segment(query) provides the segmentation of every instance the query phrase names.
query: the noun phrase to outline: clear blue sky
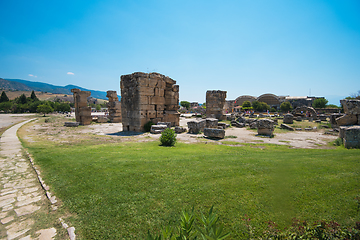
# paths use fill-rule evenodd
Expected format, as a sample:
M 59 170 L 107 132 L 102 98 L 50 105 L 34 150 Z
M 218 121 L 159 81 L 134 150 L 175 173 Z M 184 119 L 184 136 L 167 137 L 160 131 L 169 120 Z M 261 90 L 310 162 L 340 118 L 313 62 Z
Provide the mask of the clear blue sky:
M 331 103 L 339 104 L 338 100 L 360 90 L 360 1 L 302 0 L 223 0 L 165 0 L 93 1 L 89 0 L 35 1 L 0 0 L 1 17 L 0 30 L 0 78 L 16 78 L 49 83 L 62 86 L 73 84 L 90 89 L 107 91 L 112 90 L 120 91 L 119 76 L 136 72 L 158 72 L 174 79 L 180 86 L 180 100 L 204 102 L 207 90 L 226 90 L 228 101 L 244 94 L 258 96 L 265 93 L 272 93 L 277 95 L 306 96 L 311 88 L 312 96 L 325 96 Z

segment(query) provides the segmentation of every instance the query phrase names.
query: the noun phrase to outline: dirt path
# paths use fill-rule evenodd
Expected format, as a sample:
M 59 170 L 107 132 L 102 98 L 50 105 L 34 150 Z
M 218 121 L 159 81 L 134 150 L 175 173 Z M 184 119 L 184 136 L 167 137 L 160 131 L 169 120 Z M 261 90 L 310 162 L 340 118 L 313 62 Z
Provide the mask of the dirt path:
M 56 229 L 52 227 L 45 229 L 37 228 L 36 223 L 40 212 L 49 212 L 49 205 L 47 199 L 34 171 L 31 166 L 28 159 L 23 157 L 22 148 L 21 144 L 16 135 L 18 128 L 32 120 L 27 120 L 16 125 L 5 131 L 1 137 L 0 142 L 0 176 L 1 180 L 0 187 L 0 219 L 1 223 L 0 228 L 0 239 L 52 239 L 56 234 Z M 2 122 L 2 124 L 13 124 L 13 121 L 20 120 L 17 118 L 6 122 Z M 34 234 L 37 238 L 33 238 Z

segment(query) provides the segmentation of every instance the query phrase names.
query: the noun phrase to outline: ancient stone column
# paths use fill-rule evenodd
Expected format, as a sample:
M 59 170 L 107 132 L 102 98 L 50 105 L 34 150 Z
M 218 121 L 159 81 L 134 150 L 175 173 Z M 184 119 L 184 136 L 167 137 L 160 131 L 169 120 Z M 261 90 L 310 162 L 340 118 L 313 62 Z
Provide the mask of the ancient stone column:
M 148 74 L 140 72 L 127 75 L 122 75 L 120 83 L 121 89 L 121 109 L 122 115 L 123 131 L 135 131 L 137 132 L 144 131 L 144 126 L 149 120 L 156 124 L 159 122 L 171 122 L 171 126 L 179 126 L 179 119 L 180 115 L 177 111 L 179 107 L 179 87 L 174 80 L 158 73 L 152 73 Z
M 109 114 L 108 117 L 112 123 L 120 123 L 121 121 L 121 104 L 118 98 L 116 91 L 109 91 L 111 90 L 107 91 L 107 97 L 109 98 L 109 102 L 107 104 Z
M 226 117 L 223 112 L 226 97 L 227 91 L 214 90 L 212 91 L 207 91 L 206 94 L 206 116 L 209 118 L 215 118 L 219 120 L 225 120 Z
M 75 106 L 75 111 L 76 121 L 80 123 L 80 125 L 87 125 L 91 124 L 92 119 L 91 114 L 91 107 L 87 107 L 87 97 L 91 96 L 91 91 L 82 91 L 79 89 L 70 89 L 73 94 Z

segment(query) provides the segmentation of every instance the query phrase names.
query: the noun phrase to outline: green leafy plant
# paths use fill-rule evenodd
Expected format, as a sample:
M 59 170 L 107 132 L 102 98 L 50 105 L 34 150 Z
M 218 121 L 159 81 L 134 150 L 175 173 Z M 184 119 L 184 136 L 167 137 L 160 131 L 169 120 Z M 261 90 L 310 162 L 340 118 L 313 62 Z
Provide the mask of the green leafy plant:
M 337 138 L 334 142 L 333 144 L 336 146 L 342 146 L 343 144 L 343 139 L 341 138 Z
M 155 124 L 151 121 L 148 121 L 144 126 L 145 133 L 146 132 L 150 132 L 151 128 L 152 124 L 153 125 Z
M 162 146 L 174 146 L 176 142 L 176 136 L 175 131 L 169 128 L 166 128 L 161 134 L 160 141 Z

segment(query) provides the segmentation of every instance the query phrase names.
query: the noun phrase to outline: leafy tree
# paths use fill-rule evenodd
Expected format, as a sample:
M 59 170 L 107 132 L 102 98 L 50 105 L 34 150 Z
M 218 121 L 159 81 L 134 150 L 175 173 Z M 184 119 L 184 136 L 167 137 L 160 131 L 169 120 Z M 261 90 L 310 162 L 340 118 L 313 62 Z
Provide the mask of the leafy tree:
M 280 106 L 281 111 L 283 112 L 287 112 L 291 110 L 292 110 L 292 104 L 291 106 L 290 102 L 283 102 Z
M 25 95 L 26 94 L 22 94 L 20 97 L 16 98 L 16 102 L 20 104 L 26 104 L 27 103 L 27 99 Z
M 39 100 L 35 94 L 34 90 L 33 90 L 30 97 L 33 101 L 39 101 Z
M 44 118 L 46 113 L 47 114 L 53 112 L 54 110 L 50 105 L 46 104 L 42 104 L 37 107 L 37 111 L 44 114 Z
M 186 108 L 187 109 L 191 108 L 190 107 L 190 102 L 186 101 L 181 101 L 180 104 L 181 106 Z
M 11 109 L 12 105 L 12 103 L 8 101 L 6 102 L 4 102 L 0 103 L 0 111 L 4 111 L 6 113 Z
M 243 110 L 244 108 L 248 108 L 252 107 L 252 106 L 250 101 L 244 101 L 242 105 Z
M 325 106 L 327 107 L 325 108 L 342 108 L 334 104 L 329 104 Z
M 252 104 L 253 109 L 259 112 L 266 111 L 264 110 L 269 110 L 270 108 L 270 107 L 267 103 L 263 102 L 254 101 Z
M 9 102 L 9 99 L 6 94 L 5 91 L 2 91 L 2 93 L 0 99 L 0 103 L 5 102 Z
M 96 104 L 96 109 L 97 111 L 101 110 L 101 108 L 100 104 Z
M 315 99 L 312 105 L 314 108 L 325 108 L 327 103 L 329 103 L 327 102 L 329 101 L 324 98 L 319 98 Z

